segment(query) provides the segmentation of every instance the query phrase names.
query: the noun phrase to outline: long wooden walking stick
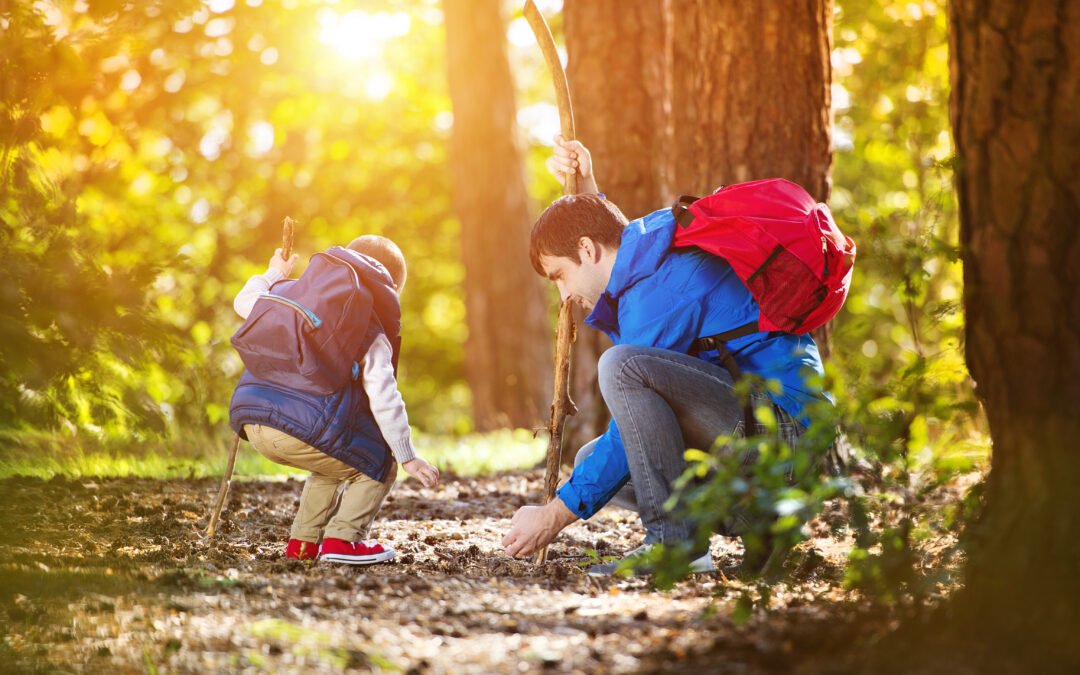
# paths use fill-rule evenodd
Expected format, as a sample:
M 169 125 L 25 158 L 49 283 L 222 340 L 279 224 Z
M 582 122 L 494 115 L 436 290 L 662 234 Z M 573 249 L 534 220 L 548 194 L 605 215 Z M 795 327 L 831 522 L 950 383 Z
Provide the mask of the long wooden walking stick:
M 556 340 L 554 380 L 554 393 L 550 419 L 547 428 L 550 434 L 546 462 L 545 487 L 545 503 L 549 503 L 554 498 L 561 464 L 562 439 L 565 417 L 576 413 L 577 409 L 570 397 L 569 390 L 569 375 L 571 344 L 576 339 L 576 328 L 571 314 L 572 305 L 568 302 L 563 302 L 560 308 Z M 576 135 L 570 95 L 565 72 L 563 68 L 548 24 L 532 0 L 527 0 L 523 9 L 523 14 L 535 35 L 553 79 L 560 119 L 561 132 L 564 139 L 568 141 L 576 139 Z M 578 178 L 576 172 L 567 175 L 564 187 L 564 194 L 576 194 L 578 190 Z M 540 564 L 547 561 L 547 546 L 536 553 L 535 563 Z
M 206 532 L 206 538 L 210 539 L 214 537 L 222 508 L 225 502 L 230 487 L 240 440 L 239 435 L 234 433 L 225 471 L 211 514 Z M 291 255 L 294 235 L 294 222 L 292 218 L 286 216 L 283 222 L 283 235 L 282 258 L 288 262 Z
M 545 485 L 545 503 L 549 503 L 554 499 L 561 465 L 561 455 L 563 431 L 566 416 L 575 414 L 578 410 L 570 397 L 569 388 L 569 376 L 571 344 L 576 338 L 576 327 L 572 317 L 572 305 L 569 301 L 561 303 L 556 338 L 554 382 L 554 393 L 549 422 L 547 428 L 550 434 L 546 462 Z M 547 561 L 547 546 L 537 551 L 535 563 L 541 564 Z
M 575 126 L 569 89 L 564 69 L 548 24 L 532 0 L 526 0 L 523 10 L 523 14 L 532 29 L 552 76 L 560 119 L 561 134 L 565 140 L 570 141 L 576 138 Z M 577 194 L 577 172 L 567 175 L 564 193 L 568 195 Z

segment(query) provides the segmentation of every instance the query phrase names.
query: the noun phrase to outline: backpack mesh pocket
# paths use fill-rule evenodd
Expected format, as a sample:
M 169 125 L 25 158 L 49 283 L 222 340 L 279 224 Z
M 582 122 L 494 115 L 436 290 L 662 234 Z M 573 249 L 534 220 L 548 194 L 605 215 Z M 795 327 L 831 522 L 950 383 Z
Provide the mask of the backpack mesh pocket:
M 782 330 L 788 332 L 795 332 L 812 312 L 824 301 L 828 294 L 828 289 L 805 263 L 782 246 L 777 245 L 764 262 L 746 279 L 746 284 L 758 302 L 761 312 Z

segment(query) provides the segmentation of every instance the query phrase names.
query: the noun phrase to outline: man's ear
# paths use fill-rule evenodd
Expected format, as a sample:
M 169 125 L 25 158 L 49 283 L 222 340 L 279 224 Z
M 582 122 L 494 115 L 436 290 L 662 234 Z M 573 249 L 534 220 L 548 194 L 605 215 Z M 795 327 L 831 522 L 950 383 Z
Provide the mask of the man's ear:
M 601 250 L 594 240 L 587 236 L 583 236 L 579 238 L 578 246 L 579 254 L 583 259 L 595 264 L 599 261 L 601 254 Z

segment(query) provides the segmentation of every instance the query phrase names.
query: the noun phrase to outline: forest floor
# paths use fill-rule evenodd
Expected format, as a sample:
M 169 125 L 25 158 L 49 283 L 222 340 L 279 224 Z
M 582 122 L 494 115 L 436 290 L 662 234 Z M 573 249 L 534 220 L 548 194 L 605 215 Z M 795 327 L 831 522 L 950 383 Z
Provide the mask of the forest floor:
M 234 482 L 217 539 L 209 543 L 202 538 L 217 480 L 11 478 L 0 482 L 0 670 L 19 672 L 97 672 L 380 671 L 425 673 L 570 672 L 680 672 L 692 667 L 709 673 L 846 672 L 845 655 L 895 629 L 897 618 L 841 586 L 851 537 L 832 533 L 841 509 L 834 505 L 809 526 L 814 536 L 799 546 L 816 564 L 804 565 L 772 588 L 771 605 L 738 625 L 733 619 L 737 601 L 751 587 L 717 573 L 695 575 L 668 592 L 652 589 L 649 579 L 594 578 L 584 574 L 586 548 L 603 556 L 620 554 L 639 544 L 642 530 L 635 514 L 613 507 L 567 529 L 550 548 L 550 561 L 542 566 L 505 556 L 499 543 L 517 507 L 540 500 L 541 470 L 476 478 L 443 477 L 442 485 L 427 490 L 412 479 L 398 484 L 388 498 L 372 533 L 399 550 L 395 561 L 364 568 L 284 559 L 284 545 L 302 484 L 298 480 Z M 741 547 L 737 540 L 714 537 L 712 553 L 718 568 L 740 561 Z M 926 542 L 929 551 L 950 542 Z

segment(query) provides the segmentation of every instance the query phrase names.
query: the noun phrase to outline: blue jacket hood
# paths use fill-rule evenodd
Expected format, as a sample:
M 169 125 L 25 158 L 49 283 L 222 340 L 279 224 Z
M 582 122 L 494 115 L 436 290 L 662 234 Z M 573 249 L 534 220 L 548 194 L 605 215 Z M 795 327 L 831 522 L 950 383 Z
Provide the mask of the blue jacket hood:
M 626 292 L 641 280 L 651 276 L 657 271 L 670 251 L 675 231 L 676 223 L 669 210 L 658 210 L 642 218 L 631 221 L 623 231 L 621 240 L 608 285 L 586 322 L 594 327 L 608 332 L 618 326 L 618 301 Z

